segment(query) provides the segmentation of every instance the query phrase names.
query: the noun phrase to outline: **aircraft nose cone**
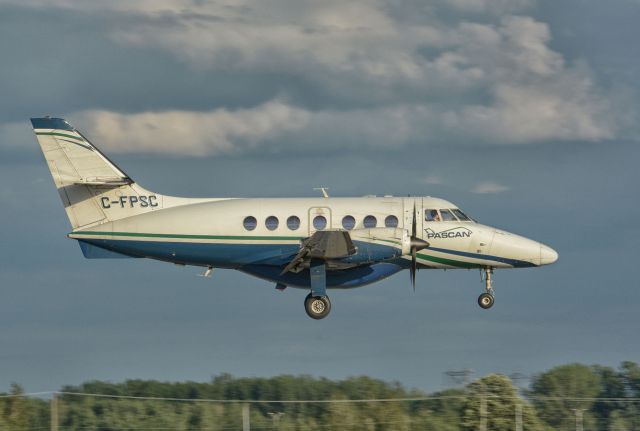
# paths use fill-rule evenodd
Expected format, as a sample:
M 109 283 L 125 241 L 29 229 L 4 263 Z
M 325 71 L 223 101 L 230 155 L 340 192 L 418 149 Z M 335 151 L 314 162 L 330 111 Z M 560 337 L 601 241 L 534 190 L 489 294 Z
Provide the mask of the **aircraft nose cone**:
M 557 252 L 551 248 L 545 245 L 541 244 L 540 247 L 540 261 L 541 265 L 545 265 L 552 264 L 557 261 L 559 256 Z

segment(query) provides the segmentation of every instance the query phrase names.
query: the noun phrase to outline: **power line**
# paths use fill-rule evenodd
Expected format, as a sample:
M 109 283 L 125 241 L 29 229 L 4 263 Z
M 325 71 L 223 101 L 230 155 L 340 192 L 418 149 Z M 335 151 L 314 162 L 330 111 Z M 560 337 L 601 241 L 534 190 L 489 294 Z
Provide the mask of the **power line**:
M 15 394 L 0 394 L 0 398 L 11 398 L 30 397 L 49 395 L 52 395 L 58 392 L 54 391 L 44 391 L 42 392 L 23 393 Z
M 81 396 L 101 398 L 145 400 L 188 402 L 234 403 L 269 404 L 296 404 L 365 403 L 388 402 L 414 402 L 451 399 L 467 399 L 470 395 L 451 395 L 396 398 L 382 398 L 360 399 L 288 400 L 224 399 L 185 398 L 118 395 L 60 391 L 43 391 L 37 392 L 14 394 L 1 394 L 0 398 L 13 398 L 60 395 L 73 396 Z M 525 399 L 543 401 L 606 402 L 640 402 L 640 397 L 580 397 L 529 395 Z M 491 394 L 486 394 L 486 398 L 496 398 L 508 400 L 516 400 L 522 398 L 517 396 L 502 396 Z
M 125 399 L 188 402 L 239 403 L 264 404 L 303 404 L 326 403 L 361 403 L 384 402 L 407 402 L 451 399 L 463 399 L 467 397 L 463 396 L 432 396 L 404 398 L 388 398 L 366 399 L 309 400 L 255 400 L 233 399 L 215 399 L 175 398 L 134 396 L 101 394 L 94 394 L 78 392 L 55 392 L 56 394 L 74 396 L 90 396 L 102 398 Z

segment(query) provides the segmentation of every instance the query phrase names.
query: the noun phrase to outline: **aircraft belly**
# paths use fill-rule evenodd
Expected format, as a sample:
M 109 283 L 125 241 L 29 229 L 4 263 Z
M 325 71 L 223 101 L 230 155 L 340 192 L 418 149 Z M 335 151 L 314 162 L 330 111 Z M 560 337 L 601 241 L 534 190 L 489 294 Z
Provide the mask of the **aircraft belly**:
M 326 274 L 326 282 L 327 288 L 352 288 L 359 287 L 370 284 L 388 277 L 400 271 L 405 268 L 401 258 L 396 261 L 384 262 L 342 270 L 328 271 Z M 268 265 L 246 265 L 238 269 L 248 274 L 274 282 L 293 287 L 309 288 L 311 283 L 309 270 L 298 273 L 290 273 L 280 274 L 280 269 L 276 267 Z

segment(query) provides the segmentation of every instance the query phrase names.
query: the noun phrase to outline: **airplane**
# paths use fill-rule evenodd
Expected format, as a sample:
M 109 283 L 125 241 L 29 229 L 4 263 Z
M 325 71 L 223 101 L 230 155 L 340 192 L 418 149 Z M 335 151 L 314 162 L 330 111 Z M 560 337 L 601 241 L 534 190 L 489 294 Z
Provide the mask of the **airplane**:
M 494 304 L 493 277 L 494 269 L 536 267 L 555 263 L 559 253 L 542 243 L 479 223 L 449 201 L 433 197 L 329 197 L 324 189 L 322 197 L 308 198 L 185 198 L 162 195 L 143 188 L 120 169 L 81 133 L 62 118 L 31 118 L 33 128 L 68 216 L 72 229 L 68 237 L 77 240 L 85 258 L 147 258 L 176 264 L 204 267 L 206 277 L 216 268 L 234 269 L 271 282 L 281 291 L 288 287 L 307 289 L 309 293 L 304 300 L 305 312 L 313 319 L 324 319 L 332 309 L 327 289 L 360 287 L 377 282 L 408 268 L 414 292 L 417 269 L 480 269 L 485 291 L 478 297 L 479 307 L 489 310 Z

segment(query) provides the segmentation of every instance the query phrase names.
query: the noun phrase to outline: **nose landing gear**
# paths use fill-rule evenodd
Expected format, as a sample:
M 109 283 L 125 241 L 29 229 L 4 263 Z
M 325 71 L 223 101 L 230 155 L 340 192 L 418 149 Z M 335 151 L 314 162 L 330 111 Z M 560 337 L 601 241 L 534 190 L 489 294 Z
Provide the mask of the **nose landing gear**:
M 494 304 L 494 292 L 492 286 L 492 280 L 493 268 L 481 268 L 481 278 L 485 283 L 485 292 L 481 294 L 478 298 L 478 303 L 481 308 L 486 309 L 491 308 Z

